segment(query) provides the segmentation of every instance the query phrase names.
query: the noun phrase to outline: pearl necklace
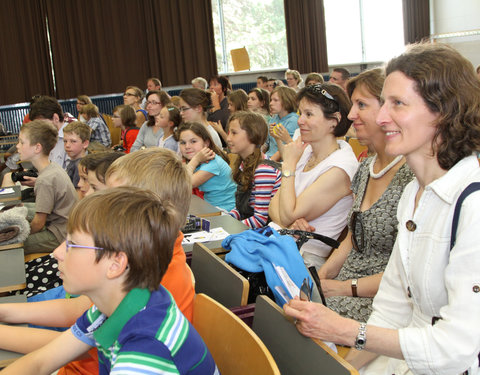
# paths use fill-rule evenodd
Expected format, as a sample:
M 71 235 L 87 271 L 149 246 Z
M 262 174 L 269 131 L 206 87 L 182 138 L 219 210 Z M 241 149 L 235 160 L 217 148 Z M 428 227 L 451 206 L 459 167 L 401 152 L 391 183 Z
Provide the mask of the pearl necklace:
M 383 176 L 399 162 L 403 157 L 403 155 L 401 155 L 397 156 L 394 160 L 378 173 L 374 173 L 373 168 L 375 163 L 377 159 L 377 154 L 375 154 L 369 166 L 369 173 L 372 178 L 377 179 L 381 178 Z

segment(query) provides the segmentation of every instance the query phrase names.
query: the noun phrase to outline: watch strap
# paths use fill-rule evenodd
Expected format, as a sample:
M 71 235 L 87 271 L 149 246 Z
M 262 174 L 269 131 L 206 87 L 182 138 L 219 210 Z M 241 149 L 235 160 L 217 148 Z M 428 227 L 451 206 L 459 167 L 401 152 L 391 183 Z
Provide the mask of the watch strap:
M 358 297 L 357 291 L 358 285 L 358 279 L 354 278 L 356 279 L 352 279 L 351 284 L 352 296 L 354 297 Z
M 355 341 L 355 349 L 359 350 L 363 350 L 365 347 L 367 339 L 366 336 L 366 323 L 360 323 L 359 329 L 358 330 L 358 334 Z

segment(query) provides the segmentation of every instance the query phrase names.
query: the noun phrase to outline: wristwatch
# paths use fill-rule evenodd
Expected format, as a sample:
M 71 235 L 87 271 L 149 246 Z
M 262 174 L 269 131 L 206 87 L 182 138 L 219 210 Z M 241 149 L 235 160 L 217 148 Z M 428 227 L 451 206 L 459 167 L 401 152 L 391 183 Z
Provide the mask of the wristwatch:
M 357 290 L 358 283 L 358 279 L 354 278 L 356 279 L 352 279 L 351 282 L 352 296 L 354 297 L 358 297 Z
M 366 338 L 366 323 L 360 323 L 360 328 L 359 326 L 358 334 L 355 341 L 355 349 L 359 350 L 363 350 L 365 347 L 367 339 Z
M 288 178 L 289 177 L 294 177 L 295 175 L 295 171 L 284 170 L 283 172 L 282 170 L 282 177 Z

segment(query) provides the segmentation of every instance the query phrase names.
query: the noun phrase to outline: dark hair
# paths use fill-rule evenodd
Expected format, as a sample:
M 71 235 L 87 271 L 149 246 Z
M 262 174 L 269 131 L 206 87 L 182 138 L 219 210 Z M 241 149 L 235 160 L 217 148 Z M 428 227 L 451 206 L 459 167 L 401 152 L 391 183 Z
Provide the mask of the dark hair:
M 254 88 L 249 91 L 249 95 L 251 93 L 255 93 L 259 101 L 263 102 L 262 110 L 263 108 L 268 114 L 269 112 L 270 95 L 268 91 L 262 88 Z
M 450 169 L 460 160 L 476 151 L 480 151 L 480 86 L 471 63 L 453 48 L 444 44 L 431 44 L 421 43 L 409 46 L 405 52 L 399 56 L 394 58 L 387 64 L 386 71 L 387 76 L 395 71 L 399 71 L 415 82 L 415 90 L 422 98 L 429 110 L 438 116 L 436 123 L 436 132 L 432 141 L 432 151 L 441 167 L 446 170 Z
M 351 98 L 355 89 L 360 86 L 364 86 L 370 94 L 374 96 L 380 103 L 382 102 L 381 95 L 385 78 L 385 72 L 383 68 L 372 68 L 374 69 L 367 70 L 359 74 L 348 81 L 347 86 L 347 92 L 350 98 Z
M 229 93 L 227 97 L 229 101 L 233 104 L 235 111 L 244 111 L 248 110 L 247 104 L 248 100 L 248 96 L 244 90 L 243 89 L 239 89 Z
M 78 231 L 86 233 L 92 236 L 95 246 L 102 250 L 95 250 L 97 263 L 103 258 L 122 252 L 126 254 L 128 261 L 128 265 L 123 291 L 129 291 L 135 288 L 145 288 L 151 291 L 157 290 L 172 258 L 175 241 L 178 235 L 179 228 L 175 225 L 177 212 L 173 202 L 169 200 L 160 200 L 156 194 L 149 190 L 128 186 L 100 191 L 79 201 L 70 214 L 67 226 L 67 232 L 71 234 Z
M 232 90 L 232 86 L 229 80 L 226 76 L 220 76 L 216 75 L 218 76 L 212 76 L 209 80 L 209 82 L 216 80 L 222 87 L 222 91 L 226 97 L 228 91 L 231 90 Z
M 259 76 L 258 75 L 257 80 L 261 80 L 264 84 L 265 83 L 268 81 L 268 78 L 265 76 Z
M 338 67 L 333 69 L 333 72 L 336 72 L 341 73 L 343 81 L 344 80 L 348 80 L 350 77 L 350 73 L 346 68 Z
M 168 111 L 169 115 L 169 121 L 172 121 L 173 123 L 173 128 L 174 130 L 179 126 L 182 121 L 182 117 L 181 116 L 180 111 L 176 106 L 168 104 L 166 107 Z
M 29 116 L 30 120 L 34 120 L 40 118 L 52 120 L 55 114 L 57 114 L 61 123 L 64 119 L 64 114 L 58 100 L 52 97 L 48 96 L 41 96 L 34 101 L 30 106 Z
M 219 147 L 215 145 L 207 129 L 203 124 L 196 122 L 188 122 L 186 123 L 182 123 L 179 127 L 176 133 L 176 139 L 180 141 L 180 136 L 182 132 L 187 131 L 192 131 L 196 136 L 200 137 L 203 141 L 208 143 L 208 147 L 227 162 L 228 165 L 229 159 L 225 154 Z
M 105 176 L 108 169 L 113 162 L 120 157 L 124 156 L 124 154 L 119 152 L 111 151 L 106 151 L 104 152 L 90 153 L 81 159 L 79 163 L 84 168 L 86 173 L 89 171 L 95 172 L 95 175 L 98 180 L 99 181 L 104 184 L 105 182 Z
M 153 90 L 148 92 L 146 96 L 146 101 L 152 95 L 157 95 L 163 108 L 165 106 L 171 103 L 171 99 L 169 95 L 165 91 L 161 90 Z M 148 117 L 147 126 L 151 127 L 155 125 L 155 117 L 149 115 Z
M 251 154 L 243 161 L 239 156 L 236 160 L 232 170 L 233 172 L 232 177 L 235 182 L 240 186 L 242 191 L 247 191 L 250 187 L 254 178 L 255 171 L 260 162 L 264 159 L 260 148 L 266 141 L 268 134 L 268 126 L 263 116 L 254 112 L 240 111 L 232 114 L 228 121 L 228 127 L 232 121 L 236 120 L 239 122 L 240 128 L 246 131 L 249 142 L 256 146 L 254 152 Z M 243 170 L 240 169 L 240 164 L 243 163 Z
M 189 106 L 194 107 L 201 106 L 203 111 L 205 112 L 212 107 L 212 103 L 211 96 L 210 92 L 196 88 L 186 88 L 180 92 L 180 98 L 186 102 Z
M 351 108 L 352 104 L 350 99 L 342 88 L 335 84 L 325 83 L 305 87 L 298 93 L 297 100 L 299 104 L 302 99 L 304 99 L 321 107 L 324 117 L 330 119 L 337 119 L 335 113 L 340 113 L 340 119 L 334 129 L 333 133 L 335 137 L 341 137 L 345 135 L 351 125 L 352 121 L 348 119 L 348 115 Z

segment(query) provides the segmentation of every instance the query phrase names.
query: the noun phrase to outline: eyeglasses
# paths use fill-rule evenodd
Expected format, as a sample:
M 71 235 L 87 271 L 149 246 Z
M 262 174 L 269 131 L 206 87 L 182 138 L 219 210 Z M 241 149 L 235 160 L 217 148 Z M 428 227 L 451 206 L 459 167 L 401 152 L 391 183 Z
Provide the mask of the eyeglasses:
M 132 93 L 126 92 L 122 95 L 125 96 L 137 96 L 137 95 Z
M 146 101 L 146 105 L 157 105 L 162 103 L 158 101 Z
M 77 245 L 73 244 L 68 240 L 66 240 L 66 252 L 67 252 L 72 248 L 81 248 L 95 250 L 104 250 L 104 248 L 88 246 L 81 245 Z
M 333 101 L 338 104 L 335 98 L 324 88 L 323 88 L 322 84 L 314 84 L 316 85 L 311 85 L 306 87 L 307 90 L 312 92 L 316 94 L 320 94 L 324 96 L 326 98 Z
M 181 107 L 179 108 L 180 112 L 184 112 L 189 110 L 193 108 L 190 107 Z
M 361 213 L 360 211 L 353 211 L 351 215 L 350 222 L 349 226 L 352 234 L 351 237 L 353 248 L 357 251 L 361 252 L 364 251 L 365 247 L 364 240 L 364 230 L 361 218 L 358 217 L 362 214 Z M 360 239 L 361 243 L 360 244 L 357 242 L 357 225 L 361 233 L 358 233 L 360 235 Z

